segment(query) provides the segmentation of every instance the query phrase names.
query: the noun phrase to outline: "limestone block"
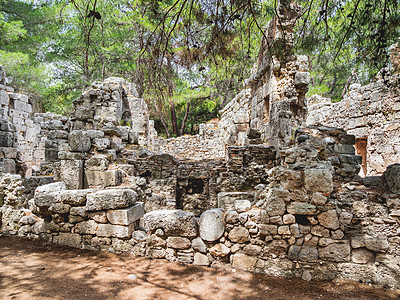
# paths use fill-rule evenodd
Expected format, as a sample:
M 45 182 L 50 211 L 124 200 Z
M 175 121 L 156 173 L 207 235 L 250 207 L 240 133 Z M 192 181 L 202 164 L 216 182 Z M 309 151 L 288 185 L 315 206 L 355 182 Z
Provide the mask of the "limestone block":
M 85 131 L 79 130 L 75 130 L 71 131 L 68 137 L 69 149 L 73 152 L 87 152 L 90 150 L 91 146 L 91 141 L 89 136 Z
M 224 219 L 226 223 L 230 224 L 234 224 L 238 222 L 239 220 L 239 215 L 237 211 L 235 210 L 227 210 L 224 216 Z
M 83 160 L 61 160 L 60 173 L 60 177 L 65 183 L 68 189 L 74 190 L 77 189 L 82 189 L 83 187 Z
M 267 199 L 264 205 L 265 209 L 269 216 L 279 216 L 284 214 L 286 208 L 285 203 L 282 199 L 276 198 L 272 199 Z
M 336 210 L 328 210 L 328 211 L 320 213 L 318 216 L 318 220 L 319 222 L 323 227 L 335 230 L 339 228 L 339 223 L 338 216 Z
M 179 249 L 186 249 L 190 248 L 191 244 L 191 243 L 189 240 L 189 239 L 182 237 L 168 237 L 167 240 L 167 246 L 168 248 Z
M 230 231 L 228 236 L 231 241 L 237 243 L 242 243 L 246 242 L 250 240 L 250 236 L 249 232 L 246 228 L 242 227 L 235 227 Z
M 210 242 L 218 240 L 223 234 L 225 230 L 225 227 L 223 221 L 223 214 L 221 209 L 214 209 L 203 212 L 199 221 L 199 226 L 200 236 L 202 239 Z
M 219 243 L 210 248 L 209 251 L 212 255 L 220 257 L 223 257 L 229 254 L 230 252 L 230 248 L 226 247 L 224 244 Z
M 388 166 L 385 172 L 384 173 L 384 178 L 388 187 L 392 193 L 399 194 L 400 194 L 400 164 L 395 164 Z
M 0 147 L 13 147 L 14 143 L 14 135 L 12 132 L 0 131 Z
M 13 159 L 17 158 L 17 150 L 16 148 L 8 147 L 2 147 L 4 148 L 0 148 L 0 154 L 1 152 L 4 156 L 4 158 Z
M 297 215 L 311 215 L 315 214 L 316 210 L 316 206 L 308 203 L 300 202 L 293 202 L 288 205 L 287 210 L 290 214 Z
M 82 206 L 86 204 L 86 198 L 87 194 L 96 192 L 98 190 L 94 189 L 85 189 L 81 190 L 63 190 L 61 193 L 60 198 L 62 203 L 69 204 L 75 206 Z
M 38 187 L 35 191 L 34 198 L 34 204 L 39 207 L 49 207 L 52 203 L 59 202 L 60 202 L 60 195 L 62 191 L 66 189 L 65 183 L 63 182 L 54 182 L 56 183 L 52 183 Z
M 87 221 L 81 222 L 76 224 L 74 228 L 74 232 L 76 233 L 83 234 L 89 234 L 93 235 L 96 234 L 98 228 L 98 224 L 93 220 L 89 220 Z
M 113 210 L 108 210 L 107 213 L 107 218 L 111 224 L 118 225 L 129 225 L 134 222 L 140 219 L 144 214 L 144 203 L 142 202 L 137 202 L 131 207 L 123 209 Z
M 100 150 L 104 150 L 110 147 L 110 142 L 109 138 L 105 137 L 103 138 L 97 138 L 93 139 L 92 143 L 95 149 Z
M 82 240 L 81 235 L 72 233 L 59 233 L 59 235 L 53 237 L 53 243 L 61 245 L 68 246 L 76 248 L 80 248 L 81 246 L 81 242 Z
M 345 262 L 350 261 L 350 250 L 351 250 L 349 241 L 342 241 L 340 242 L 328 245 L 327 247 L 319 248 L 319 254 L 321 258 L 321 259 L 328 260 L 336 262 Z
M 257 261 L 257 258 L 253 256 L 249 256 L 244 254 L 237 253 L 232 256 L 232 266 L 235 268 L 248 271 L 253 271 Z
M 247 244 L 243 249 L 244 253 L 248 255 L 256 256 L 260 255 L 261 251 L 262 251 L 262 247 L 257 245 Z
M 61 203 L 52 203 L 49 208 L 49 211 L 56 214 L 65 214 L 69 212 L 71 207 L 70 205 Z
M 94 155 L 89 159 L 85 161 L 85 168 L 86 170 L 99 171 L 105 171 L 108 169 L 109 163 L 109 162 L 106 156 L 104 155 Z
M 0 90 L 0 107 L 1 105 L 6 106 L 8 106 L 9 102 L 9 97 L 6 91 L 2 90 Z
M 218 207 L 221 208 L 233 208 L 234 206 L 234 202 L 235 200 L 239 200 L 248 199 L 249 197 L 248 193 L 244 192 L 219 192 L 217 198 L 218 196 Z
M 194 254 L 194 259 L 193 263 L 194 265 L 207 266 L 211 263 L 210 262 L 207 256 L 198 252 Z
M 304 175 L 305 187 L 308 191 L 312 192 L 331 193 L 333 189 L 333 182 L 332 173 L 330 169 L 326 168 L 322 169 L 308 169 L 304 170 Z
M 369 263 L 374 261 L 375 256 L 373 252 L 366 250 L 368 249 L 363 248 L 359 248 L 357 249 L 353 249 L 351 258 L 353 263 L 364 264 Z
M 98 224 L 97 232 L 96 235 L 100 237 L 110 237 L 125 238 L 129 238 L 132 234 L 135 228 L 134 224 L 133 224 L 126 226 L 119 225 L 105 224 Z
M 297 71 L 295 75 L 294 83 L 296 86 L 299 85 L 307 85 L 309 84 L 311 79 L 310 74 L 309 72 L 301 72 Z
M 87 214 L 88 218 L 92 219 L 98 223 L 108 223 L 107 214 L 107 212 L 105 211 L 99 211 L 95 212 L 88 212 Z
M 166 235 L 172 235 L 188 237 L 196 237 L 198 230 L 198 225 L 195 217 L 193 213 L 180 210 L 160 210 L 147 213 L 141 219 L 141 224 L 145 230 L 153 232 L 159 228 L 163 229 Z
M 389 246 L 389 244 L 387 238 L 383 236 L 377 237 L 379 236 L 375 236 L 365 235 L 364 238 L 365 247 L 370 250 L 376 252 L 385 252 L 388 250 Z
M 251 209 L 251 204 L 249 200 L 235 200 L 234 204 L 235 210 L 239 213 L 245 212 Z
M 86 211 L 97 211 L 102 210 L 124 208 L 129 207 L 136 203 L 137 198 L 137 194 L 135 191 L 128 189 L 107 189 L 109 190 L 104 190 L 93 193 L 87 194 Z
M 87 215 L 87 214 L 86 210 L 84 206 L 80 207 L 71 207 L 70 211 L 70 215 L 77 216 L 86 217 Z
M 117 186 L 121 184 L 122 182 L 122 173 L 120 170 L 116 170 L 98 171 L 87 170 L 86 172 L 85 170 L 85 183 L 86 181 L 88 186 L 105 186 L 103 187 L 112 186 Z
M 203 253 L 206 253 L 207 251 L 207 246 L 202 239 L 198 237 L 192 240 L 192 248 L 196 251 Z

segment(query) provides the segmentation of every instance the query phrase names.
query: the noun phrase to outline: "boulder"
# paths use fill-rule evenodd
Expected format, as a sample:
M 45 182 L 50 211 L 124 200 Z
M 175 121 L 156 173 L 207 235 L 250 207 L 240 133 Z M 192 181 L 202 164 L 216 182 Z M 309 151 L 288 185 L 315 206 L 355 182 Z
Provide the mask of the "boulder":
M 223 234 L 225 230 L 223 219 L 223 214 L 221 209 L 214 209 L 203 212 L 199 221 L 199 226 L 200 236 L 202 239 L 210 242 L 218 240 Z
M 145 230 L 153 232 L 159 228 L 163 229 L 166 235 L 171 235 L 189 237 L 196 237 L 198 230 L 198 225 L 195 217 L 193 213 L 180 210 L 160 210 L 156 211 L 153 211 L 145 214 L 141 220 L 141 224 Z
M 249 200 L 235 200 L 234 204 L 235 210 L 239 213 L 245 212 L 251 209 L 251 204 Z
M 96 211 L 109 209 L 113 209 L 124 208 L 132 206 L 136 201 L 137 197 L 137 193 L 130 189 L 108 189 L 92 193 L 87 195 L 86 210 L 89 211 Z

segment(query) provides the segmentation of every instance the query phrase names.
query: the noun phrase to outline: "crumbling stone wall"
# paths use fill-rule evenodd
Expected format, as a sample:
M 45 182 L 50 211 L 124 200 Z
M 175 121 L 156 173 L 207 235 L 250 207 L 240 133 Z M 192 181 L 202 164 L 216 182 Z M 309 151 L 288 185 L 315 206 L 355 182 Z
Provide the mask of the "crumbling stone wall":
M 308 109 L 307 124 L 320 124 L 342 128 L 355 136 L 357 141 L 356 146 L 357 153 L 363 156 L 363 169 L 361 175 L 375 175 L 382 174 L 389 165 L 399 162 L 400 158 L 400 95 L 400 76 L 398 72 L 399 63 L 398 58 L 400 51 L 398 44 L 391 47 L 391 69 L 380 72 L 376 78 L 367 85 L 363 86 L 359 84 L 352 84 L 348 91 L 340 102 L 334 103 L 329 99 L 316 95 L 308 99 Z
M 398 260 L 400 225 L 399 186 L 397 180 L 400 169 L 395 165 L 382 177 L 370 177 L 363 182 L 353 180 L 359 169 L 360 158 L 354 154 L 354 137 L 339 129 L 315 126 L 296 131 L 293 146 L 282 151 L 278 157 L 273 147 L 253 145 L 229 148 L 230 158 L 225 164 L 204 165 L 193 162 L 181 163 L 170 156 L 142 152 L 137 160 L 133 160 L 133 152 L 120 168 L 127 174 L 122 185 L 107 187 L 103 185 L 88 189 L 68 190 L 63 182 L 49 184 L 37 188 L 33 199 L 29 200 L 29 210 L 6 209 L 4 231 L 83 249 L 116 251 L 201 265 L 231 264 L 235 268 L 278 276 L 298 276 L 307 280 L 314 279 L 349 278 L 398 288 L 400 267 Z M 185 206 L 196 213 L 173 209 L 148 211 L 146 202 L 154 187 L 150 182 L 170 178 L 176 176 L 178 186 L 188 192 L 186 199 L 190 199 L 190 190 L 209 207 Z M 214 184 L 221 189 L 208 199 L 216 199 L 212 204 L 203 196 L 198 182 L 189 181 L 201 179 L 208 183 L 207 190 Z M 257 186 L 244 191 L 246 184 L 236 178 L 250 178 L 250 168 L 256 164 L 267 172 L 255 172 Z M 88 168 L 105 166 L 104 156 L 95 155 L 86 162 Z M 18 191 L 22 181 L 6 185 L 9 191 Z M 202 216 L 197 220 L 195 214 L 200 211 Z M 197 203 L 188 201 L 187 205 Z
M 373 175 L 382 174 L 388 166 L 399 161 L 400 157 L 400 142 L 399 138 L 400 134 L 400 98 L 399 90 L 400 78 L 397 74 L 384 79 L 378 79 L 365 86 L 358 84 L 351 85 L 349 91 L 340 102 L 335 103 L 331 103 L 329 99 L 325 99 L 318 96 L 312 96 L 308 110 L 307 124 L 320 124 L 343 128 L 355 136 L 360 143 L 356 153 L 365 153 L 365 169 L 363 175 Z

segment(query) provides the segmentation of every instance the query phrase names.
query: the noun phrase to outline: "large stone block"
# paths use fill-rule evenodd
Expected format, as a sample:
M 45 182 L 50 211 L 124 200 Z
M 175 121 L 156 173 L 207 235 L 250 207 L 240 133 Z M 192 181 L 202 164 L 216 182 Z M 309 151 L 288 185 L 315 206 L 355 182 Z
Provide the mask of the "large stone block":
M 142 202 L 137 202 L 131 207 L 123 209 L 115 210 L 108 210 L 107 213 L 107 218 L 111 224 L 118 225 L 129 225 L 134 222 L 140 219 L 144 214 L 144 203 Z
M 53 239 L 53 243 L 61 245 L 68 246 L 76 248 L 80 248 L 81 246 L 82 237 L 78 234 L 70 233 L 61 233 L 57 236 L 54 236 Z
M 79 130 L 74 130 L 69 134 L 68 139 L 69 147 L 70 151 L 77 152 L 87 152 L 90 150 L 91 146 L 91 142 L 90 137 L 85 131 Z
M 293 202 L 288 205 L 287 210 L 290 214 L 297 215 L 311 215 L 315 214 L 316 210 L 317 210 L 316 206 L 308 203 L 302 202 Z
M 248 193 L 244 192 L 222 192 L 218 194 L 218 207 L 221 208 L 227 209 L 228 208 L 233 208 L 235 203 L 235 200 L 249 200 L 249 196 Z
M 75 233 L 84 234 L 89 234 L 93 235 L 97 233 L 97 231 L 99 224 L 98 224 L 93 220 L 89 220 L 87 221 L 81 222 L 76 224 L 74 230 Z
M 166 235 L 170 235 L 190 237 L 196 237 L 198 230 L 198 225 L 195 217 L 193 213 L 180 210 L 161 210 L 157 211 L 153 211 L 145 214 L 141 220 L 141 224 L 145 230 L 153 232 L 159 228 L 163 229 Z
M 318 220 L 321 225 L 326 228 L 333 229 L 335 230 L 339 228 L 339 223 L 338 216 L 336 210 L 328 210 L 328 211 L 320 213 L 318 216 Z
M 83 188 L 83 161 L 81 160 L 61 160 L 60 170 L 60 174 L 61 180 L 63 180 L 65 183 L 68 189 L 74 190 Z
M 304 175 L 305 187 L 308 191 L 312 192 L 331 193 L 333 189 L 333 179 L 331 170 L 328 168 L 322 168 L 320 169 L 315 168 L 311 169 L 308 169 L 304 170 Z
M 188 238 L 180 237 L 168 237 L 167 240 L 167 247 L 175 249 L 186 249 L 190 248 L 191 244 L 191 243 Z
M 245 255 L 246 254 L 237 253 L 232 256 L 232 266 L 235 268 L 248 271 L 253 271 L 257 261 L 257 257 Z
M 109 190 L 104 190 L 93 193 L 87 194 L 86 211 L 97 211 L 102 210 L 124 208 L 129 207 L 136 203 L 137 197 L 137 193 L 130 189 L 107 189 Z
M 134 224 L 133 224 L 126 226 L 119 225 L 105 224 L 98 224 L 97 232 L 96 235 L 100 237 L 110 237 L 125 238 L 129 238 L 132 234 L 135 229 L 135 228 Z
M 52 203 L 59 202 L 60 202 L 60 196 L 62 192 L 66 189 L 65 183 L 63 182 L 54 182 L 56 183 L 52 183 L 38 187 L 35 191 L 34 198 L 34 204 L 39 207 L 49 207 Z
M 119 170 L 96 171 L 91 170 L 87 170 L 86 172 L 85 170 L 85 181 L 88 186 L 105 186 L 103 187 L 112 186 L 117 186 L 121 184 L 122 182 L 122 172 Z
M 350 261 L 350 250 L 351 250 L 349 241 L 341 241 L 343 242 L 331 244 L 326 247 L 322 248 L 319 248 L 319 256 L 323 259 L 332 261 L 337 262 L 345 262 Z
M 223 234 L 225 230 L 223 219 L 223 214 L 221 209 L 214 209 L 203 212 L 199 221 L 199 230 L 201 238 L 205 240 L 210 242 L 218 240 Z
M 82 206 L 86 204 L 86 198 L 87 194 L 96 192 L 98 190 L 92 189 L 84 189 L 80 190 L 65 190 L 61 192 L 60 198 L 62 203 L 69 204 L 75 206 Z

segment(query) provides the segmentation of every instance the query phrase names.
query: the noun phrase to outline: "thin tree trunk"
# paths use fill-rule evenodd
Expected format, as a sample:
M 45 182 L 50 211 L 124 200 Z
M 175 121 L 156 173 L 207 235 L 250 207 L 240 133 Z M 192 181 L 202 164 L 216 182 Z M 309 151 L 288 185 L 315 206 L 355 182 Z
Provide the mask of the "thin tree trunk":
M 174 136 L 179 136 L 177 121 L 175 105 L 174 104 L 172 100 L 170 103 L 171 120 L 173 129 L 172 128 Z
M 181 126 L 180 132 L 180 136 L 182 136 L 184 133 L 185 126 L 188 116 L 190 109 L 190 101 L 188 101 L 187 104 L 185 113 Z

